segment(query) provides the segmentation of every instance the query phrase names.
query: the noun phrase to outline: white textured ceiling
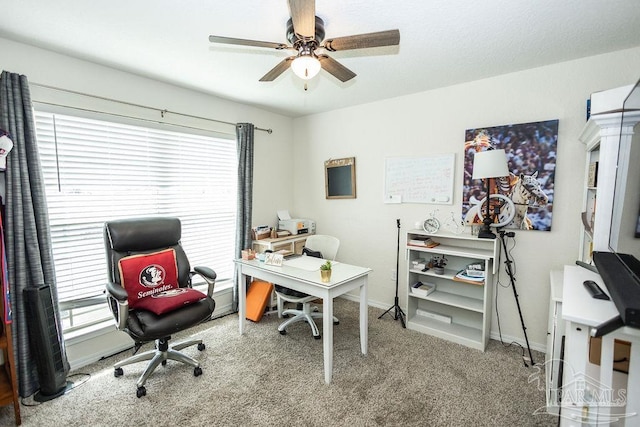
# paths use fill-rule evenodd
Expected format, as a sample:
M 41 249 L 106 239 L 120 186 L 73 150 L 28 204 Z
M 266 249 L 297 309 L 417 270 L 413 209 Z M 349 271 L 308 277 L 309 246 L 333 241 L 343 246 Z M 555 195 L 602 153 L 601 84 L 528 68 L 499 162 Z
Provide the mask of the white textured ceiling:
M 272 82 L 264 83 L 257 80 L 290 53 L 260 48 L 210 44 L 207 38 L 211 34 L 222 36 L 286 43 L 285 27 L 289 14 L 287 0 L 117 0 L 103 1 L 71 0 L 0 0 L 0 36 L 240 102 L 254 105 L 294 117 L 398 96 L 640 45 L 640 0 L 348 0 L 316 0 L 316 14 L 324 20 L 327 37 L 337 37 L 397 28 L 400 32 L 400 46 L 330 53 L 334 57 L 358 76 L 345 84 L 323 71 L 310 82 L 305 93 L 303 82 L 289 70 Z

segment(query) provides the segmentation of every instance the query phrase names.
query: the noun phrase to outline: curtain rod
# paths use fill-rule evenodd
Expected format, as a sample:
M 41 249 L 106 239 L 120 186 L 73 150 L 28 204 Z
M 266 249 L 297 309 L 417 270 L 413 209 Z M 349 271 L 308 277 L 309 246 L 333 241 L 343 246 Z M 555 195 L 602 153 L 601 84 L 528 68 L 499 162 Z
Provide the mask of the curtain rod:
M 53 86 L 30 82 L 29 84 L 35 86 L 48 89 L 65 92 L 88 97 L 104 100 L 130 106 L 152 110 L 160 112 L 162 119 L 168 113 L 191 118 L 205 120 L 230 125 L 235 127 L 238 124 L 230 122 L 204 117 L 171 111 L 166 109 L 161 109 L 144 105 L 117 100 L 109 98 L 61 88 Z M 254 129 L 272 134 L 273 130 L 271 128 L 266 129 L 255 126 Z M 67 106 L 58 104 L 36 101 L 44 104 L 65 107 L 69 107 Z M 99 112 L 101 111 L 88 110 L 84 111 Z

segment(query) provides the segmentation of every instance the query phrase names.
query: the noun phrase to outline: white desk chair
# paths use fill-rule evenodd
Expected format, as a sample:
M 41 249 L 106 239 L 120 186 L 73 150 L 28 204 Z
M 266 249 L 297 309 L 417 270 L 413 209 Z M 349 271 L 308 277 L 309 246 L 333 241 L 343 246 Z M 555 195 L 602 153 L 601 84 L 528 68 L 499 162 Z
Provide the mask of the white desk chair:
M 278 330 L 282 335 L 286 335 L 286 328 L 291 324 L 302 321 L 306 321 L 310 326 L 315 339 L 321 338 L 318 328 L 313 319 L 322 317 L 322 312 L 313 311 L 317 308 L 310 304 L 318 298 L 316 297 L 275 284 L 275 289 L 277 298 L 278 316 L 281 318 L 288 315 L 294 315 L 279 325 Z M 320 253 L 320 257 L 331 261 L 335 260 L 339 248 L 340 242 L 336 237 L 325 235 L 312 235 L 307 238 L 305 244 L 306 250 Z M 290 309 L 284 310 L 284 302 L 289 302 L 298 304 L 302 304 L 302 309 Z M 339 324 L 338 318 L 333 317 L 334 324 Z

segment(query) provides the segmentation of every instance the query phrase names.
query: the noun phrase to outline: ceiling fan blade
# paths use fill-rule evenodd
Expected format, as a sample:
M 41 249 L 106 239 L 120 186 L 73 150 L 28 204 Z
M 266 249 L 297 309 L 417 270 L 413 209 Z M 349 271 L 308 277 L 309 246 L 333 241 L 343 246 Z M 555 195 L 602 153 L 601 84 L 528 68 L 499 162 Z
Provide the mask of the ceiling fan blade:
M 259 81 L 264 82 L 273 81 L 289 68 L 291 63 L 297 56 L 292 56 L 286 58 L 278 64 L 272 69 L 263 76 Z
M 293 48 L 286 44 L 280 43 L 259 41 L 218 36 L 210 35 L 208 40 L 213 43 L 218 43 L 236 45 L 251 46 L 258 47 L 271 48 L 279 50 L 288 49 Z
M 326 55 L 318 55 L 318 58 L 320 61 L 322 69 L 326 70 L 328 72 L 341 81 L 345 82 L 351 79 L 356 76 L 356 74 L 332 58 Z
M 363 34 L 341 37 L 325 40 L 322 46 L 329 51 L 340 51 L 376 47 L 398 45 L 400 40 L 400 35 L 399 30 L 395 29 L 396 30 L 390 30 L 378 32 Z
M 305 39 L 311 39 L 315 37 L 315 0 L 289 0 L 289 7 L 295 33 Z

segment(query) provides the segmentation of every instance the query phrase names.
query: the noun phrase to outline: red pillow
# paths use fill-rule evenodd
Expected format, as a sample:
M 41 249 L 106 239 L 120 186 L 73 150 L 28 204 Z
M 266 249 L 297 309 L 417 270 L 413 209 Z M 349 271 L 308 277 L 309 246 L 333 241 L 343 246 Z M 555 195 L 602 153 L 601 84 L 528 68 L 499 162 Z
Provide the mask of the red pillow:
M 147 310 L 159 315 L 172 311 L 198 301 L 206 297 L 205 294 L 197 290 L 190 288 L 176 288 L 168 291 L 160 292 L 144 298 L 138 301 L 136 308 Z
M 177 266 L 174 249 L 168 249 L 155 253 L 134 255 L 122 258 L 119 262 L 119 268 L 121 284 L 127 291 L 129 307 L 136 308 L 140 300 L 152 295 L 178 288 L 177 271 Z

